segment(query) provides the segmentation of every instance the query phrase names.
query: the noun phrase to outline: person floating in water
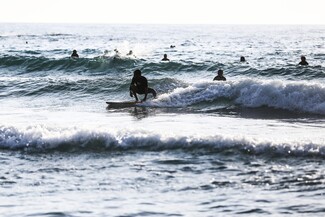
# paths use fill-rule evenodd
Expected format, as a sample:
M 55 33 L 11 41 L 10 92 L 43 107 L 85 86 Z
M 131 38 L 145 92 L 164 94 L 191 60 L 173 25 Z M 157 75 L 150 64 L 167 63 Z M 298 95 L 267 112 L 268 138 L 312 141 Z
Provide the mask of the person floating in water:
M 76 50 L 73 50 L 73 53 L 71 55 L 72 58 L 79 58 L 79 55 L 78 55 Z
M 162 60 L 163 61 L 171 61 L 167 58 L 167 54 L 164 54 L 164 56 Z
M 299 65 L 309 65 L 307 61 L 306 62 L 306 57 L 305 56 L 301 56 L 301 62 L 300 60 Z
M 115 54 L 113 58 L 114 59 L 119 59 L 121 56 L 120 57 L 121 53 L 117 50 L 119 49 L 114 49 Z
M 114 51 L 116 55 L 120 55 L 120 51 L 119 53 L 118 49 L 114 49 Z
M 246 60 L 244 56 L 241 56 L 240 58 L 240 62 L 246 62 Z
M 226 79 L 223 75 L 223 70 L 219 69 L 217 73 L 219 74 L 212 80 L 216 81 L 214 80 L 221 81 L 226 81 Z
M 136 58 L 136 56 L 134 55 L 132 50 L 131 50 L 125 55 L 130 56 Z
M 141 71 L 138 69 L 134 71 L 132 81 L 130 85 L 130 96 L 132 97 L 134 96 L 137 102 L 138 100 L 137 94 L 145 94 L 145 95 L 142 101 L 146 101 L 147 97 L 148 92 L 149 93 L 153 94 L 153 97 L 156 98 L 156 91 L 153 89 L 148 87 L 148 83 L 147 79 L 143 76 L 141 75 Z

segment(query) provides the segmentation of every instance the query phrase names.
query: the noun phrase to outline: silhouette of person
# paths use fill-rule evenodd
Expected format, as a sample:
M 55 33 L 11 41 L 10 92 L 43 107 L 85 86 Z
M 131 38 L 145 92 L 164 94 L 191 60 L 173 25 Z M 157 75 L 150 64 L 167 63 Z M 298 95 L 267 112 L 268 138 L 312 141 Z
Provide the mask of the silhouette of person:
M 74 49 L 71 55 L 72 58 L 79 58 L 79 54 L 78 56 L 76 49 L 75 51 Z
M 146 101 L 147 97 L 148 92 L 149 93 L 153 94 L 153 97 L 156 98 L 156 91 L 153 89 L 148 87 L 148 83 L 147 79 L 143 76 L 141 75 L 141 71 L 138 69 L 134 71 L 132 81 L 130 85 L 130 96 L 132 97 L 134 96 L 137 102 L 138 100 L 137 94 L 145 94 L 145 95 L 142 101 Z
M 307 61 L 306 62 L 306 57 L 305 56 L 301 56 L 301 62 L 300 60 L 299 65 L 309 65 Z
M 163 61 L 171 61 L 167 58 L 167 54 L 164 54 L 164 56 L 162 60 Z
M 114 59 L 119 59 L 121 56 L 120 57 L 121 53 L 116 49 L 114 49 L 115 54 L 113 58 Z
M 133 51 L 131 50 L 126 54 L 129 55 L 133 55 Z
M 219 69 L 217 73 L 219 74 L 215 77 L 214 77 L 213 81 L 217 80 L 218 81 L 226 81 L 226 79 L 223 75 L 223 70 Z
M 116 49 L 114 49 L 116 55 L 120 55 L 120 52 Z
M 244 56 L 241 56 L 240 58 L 240 62 L 246 62 L 246 60 Z

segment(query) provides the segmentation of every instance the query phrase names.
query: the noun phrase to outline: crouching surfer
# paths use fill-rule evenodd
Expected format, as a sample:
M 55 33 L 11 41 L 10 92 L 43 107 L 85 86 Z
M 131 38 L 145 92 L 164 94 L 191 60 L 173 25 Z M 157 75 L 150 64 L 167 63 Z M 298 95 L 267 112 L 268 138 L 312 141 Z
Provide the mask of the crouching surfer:
M 134 73 L 131 84 L 130 85 L 130 96 L 132 97 L 134 96 L 137 102 L 138 100 L 137 94 L 145 94 L 145 95 L 142 101 L 146 101 L 148 93 L 154 94 L 153 95 L 153 97 L 156 98 L 156 91 L 153 89 L 148 87 L 148 83 L 147 79 L 143 76 L 141 75 L 141 71 L 138 69 L 134 71 Z

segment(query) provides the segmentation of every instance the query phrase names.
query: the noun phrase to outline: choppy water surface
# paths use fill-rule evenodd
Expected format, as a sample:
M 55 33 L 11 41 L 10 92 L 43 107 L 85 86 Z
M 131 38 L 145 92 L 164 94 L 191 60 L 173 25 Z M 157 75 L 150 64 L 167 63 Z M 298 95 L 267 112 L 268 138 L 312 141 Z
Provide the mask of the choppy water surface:
M 324 194 L 325 118 L 325 53 L 324 40 L 325 26 L 217 26 L 87 25 L 1 24 L 0 35 L 0 158 L 0 210 L 2 216 L 243 216 L 269 215 L 323 216 L 325 212 Z M 149 81 L 149 85 L 158 91 L 158 99 L 151 99 L 136 108 L 106 108 L 105 101 L 118 101 L 131 100 L 128 91 L 134 69 L 140 69 Z M 227 82 L 212 82 L 213 78 L 220 67 L 225 73 Z M 297 66 L 301 55 L 306 55 L 309 66 Z M 68 58 L 74 48 L 78 51 L 80 59 Z M 172 61 L 160 62 L 165 52 Z M 240 56 L 246 56 L 247 63 L 239 63 Z M 121 53 L 117 56 L 113 49 L 118 49 Z M 130 50 L 134 51 L 132 56 L 126 55 Z

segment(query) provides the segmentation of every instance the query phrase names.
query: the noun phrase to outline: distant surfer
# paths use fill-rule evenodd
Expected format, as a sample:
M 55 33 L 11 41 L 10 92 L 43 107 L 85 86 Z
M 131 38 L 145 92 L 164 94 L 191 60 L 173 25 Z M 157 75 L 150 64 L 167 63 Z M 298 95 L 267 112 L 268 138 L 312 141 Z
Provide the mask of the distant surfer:
M 246 62 L 246 60 L 244 56 L 241 56 L 240 58 L 240 62 Z
M 120 54 L 122 54 L 117 50 L 119 49 L 114 49 L 115 54 L 113 58 L 114 59 L 120 58 Z
M 301 62 L 300 60 L 299 65 L 309 65 L 307 61 L 306 62 L 306 57 L 305 56 L 301 56 Z
M 74 49 L 71 55 L 72 58 L 79 58 L 79 54 L 78 56 L 76 49 L 75 51 Z
M 120 51 L 119 53 L 118 49 L 114 49 L 115 55 L 118 56 L 120 55 Z
M 212 80 L 216 81 L 214 80 L 221 81 L 226 81 L 226 79 L 223 75 L 223 70 L 219 69 L 217 73 L 219 74 Z
M 130 96 L 132 97 L 134 96 L 137 102 L 138 100 L 137 94 L 145 94 L 145 95 L 142 101 L 146 101 L 147 97 L 148 92 L 149 93 L 153 94 L 154 99 L 156 96 L 157 95 L 155 90 L 151 88 L 148 87 L 148 83 L 147 79 L 143 76 L 141 75 L 141 71 L 138 69 L 134 71 L 134 75 L 132 79 L 132 81 L 130 85 Z
M 125 55 L 130 56 L 136 58 L 136 56 L 134 55 L 132 50 L 131 50 Z
M 170 61 L 167 56 L 167 54 L 164 54 L 164 56 L 162 60 L 160 61 Z

